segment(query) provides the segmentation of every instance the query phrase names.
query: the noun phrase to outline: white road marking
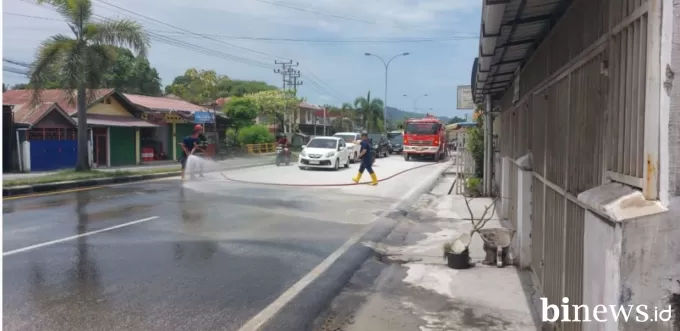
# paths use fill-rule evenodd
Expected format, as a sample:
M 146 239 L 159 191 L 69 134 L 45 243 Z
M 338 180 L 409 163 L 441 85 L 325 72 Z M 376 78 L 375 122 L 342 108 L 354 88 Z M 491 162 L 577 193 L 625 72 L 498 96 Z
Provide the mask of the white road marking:
M 363 235 L 373 228 L 374 222 L 366 226 L 352 236 L 339 248 L 330 255 L 311 271 L 286 291 L 279 297 L 263 310 L 247 322 L 239 331 L 258 331 L 263 325 L 274 317 L 281 309 L 298 295 L 308 286 L 325 272 L 340 257 L 363 237 Z M 387 210 L 381 213 L 376 219 L 384 217 L 390 212 L 412 196 L 426 184 L 432 182 L 430 181 L 441 175 L 441 171 L 433 171 L 426 181 L 422 181 L 403 196 L 403 198 L 394 204 Z
M 145 222 L 159 218 L 159 216 L 155 216 L 147 218 L 129 222 L 106 228 L 94 231 L 84 233 L 59 239 L 30 246 L 14 250 L 8 251 L 3 253 L 3 257 L 27 251 L 60 243 L 83 237 L 105 232 L 141 223 Z

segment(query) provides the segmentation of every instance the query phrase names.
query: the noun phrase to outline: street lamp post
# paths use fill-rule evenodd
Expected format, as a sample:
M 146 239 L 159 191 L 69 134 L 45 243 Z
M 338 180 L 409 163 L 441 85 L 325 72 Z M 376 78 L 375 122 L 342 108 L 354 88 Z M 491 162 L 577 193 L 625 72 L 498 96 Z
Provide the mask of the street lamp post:
M 388 72 L 389 64 L 396 58 L 400 56 L 406 56 L 410 54 L 408 51 L 404 53 L 400 54 L 394 56 L 387 62 L 379 56 L 369 53 L 365 53 L 365 56 L 373 56 L 379 59 L 384 64 L 385 68 L 385 80 L 384 84 L 385 84 L 384 92 L 383 119 L 383 125 L 385 130 L 387 129 L 386 114 L 387 101 L 388 87 Z
M 418 100 L 422 97 L 427 97 L 430 95 L 426 94 L 422 94 L 415 98 L 413 102 L 413 107 L 414 111 L 418 112 L 417 104 Z M 402 95 L 405 97 L 409 97 L 410 96 L 406 94 Z

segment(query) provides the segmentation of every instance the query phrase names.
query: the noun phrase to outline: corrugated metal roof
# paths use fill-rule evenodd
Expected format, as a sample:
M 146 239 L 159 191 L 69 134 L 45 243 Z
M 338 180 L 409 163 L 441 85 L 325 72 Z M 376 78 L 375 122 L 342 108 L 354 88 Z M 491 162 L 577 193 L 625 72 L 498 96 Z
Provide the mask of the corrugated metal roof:
M 503 15 L 499 37 L 498 37 L 488 75 L 484 80 L 477 79 L 475 83 L 474 97 L 477 102 L 481 102 L 485 94 L 504 93 L 512 84 L 515 72 L 523 66 L 548 32 L 573 0 L 508 0 Z M 478 77 L 477 73 L 473 74 Z
M 68 98 L 67 98 L 69 91 L 61 89 L 46 89 L 41 91 L 41 101 L 44 103 L 58 103 L 59 105 L 66 113 L 71 114 L 76 112 L 76 105 L 68 102 Z M 30 103 L 33 95 L 33 89 L 27 89 L 25 90 L 8 90 L 3 93 L 3 105 L 18 105 Z M 113 89 L 98 89 L 92 91 L 96 100 L 114 91 Z M 74 101 L 75 99 L 75 91 L 71 91 L 74 95 Z
M 53 111 L 57 111 L 68 121 L 75 126 L 75 123 L 71 117 L 55 102 L 44 102 L 35 107 L 31 107 L 31 103 L 27 103 L 15 106 L 12 111 L 14 115 L 15 122 L 29 125 L 30 128 L 38 123 L 48 114 Z
M 202 112 L 210 110 L 207 108 L 184 101 L 184 100 L 166 97 L 156 97 L 124 93 L 122 94 L 132 103 L 150 110 L 161 111 L 182 111 L 192 113 L 198 111 Z

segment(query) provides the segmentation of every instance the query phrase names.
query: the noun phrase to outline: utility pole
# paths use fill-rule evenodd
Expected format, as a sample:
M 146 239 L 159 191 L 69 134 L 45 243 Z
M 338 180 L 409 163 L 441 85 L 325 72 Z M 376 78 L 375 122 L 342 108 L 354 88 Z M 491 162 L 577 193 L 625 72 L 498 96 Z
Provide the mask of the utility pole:
M 281 66 L 281 68 L 274 69 L 274 73 L 283 75 L 282 76 L 282 80 L 283 84 L 282 89 L 285 90 L 286 88 L 287 76 L 289 72 L 288 68 L 293 64 L 292 60 L 290 60 L 286 62 L 282 61 L 275 61 L 275 64 Z
M 282 75 L 282 89 L 285 93 L 287 86 L 290 90 L 291 81 L 290 80 L 290 76 L 295 70 L 292 68 L 299 66 L 298 62 L 293 63 L 293 60 L 285 61 L 276 61 L 275 59 L 275 64 L 281 66 L 281 68 L 274 69 L 274 73 Z M 285 135 L 286 133 L 286 109 L 284 109 L 283 129 Z M 292 130 L 292 125 L 291 128 Z
M 303 81 L 297 79 L 301 77 L 300 71 L 289 68 L 289 79 L 291 79 L 287 82 L 290 89 L 291 87 L 292 89 L 295 93 L 297 96 L 297 87 L 303 85 Z

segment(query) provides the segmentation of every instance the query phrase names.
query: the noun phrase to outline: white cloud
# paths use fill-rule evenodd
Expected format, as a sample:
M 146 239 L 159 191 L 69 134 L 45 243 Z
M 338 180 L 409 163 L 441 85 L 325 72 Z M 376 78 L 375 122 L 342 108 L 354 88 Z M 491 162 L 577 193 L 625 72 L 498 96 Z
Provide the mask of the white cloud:
M 446 38 L 478 32 L 481 0 L 262 0 L 193 0 L 105 0 L 105 1 L 155 19 L 196 33 L 229 36 L 334 40 L 339 39 L 366 39 Z M 244 40 L 216 37 L 222 43 L 185 34 L 171 27 L 153 22 L 106 5 L 99 1 L 93 1 L 96 14 L 108 17 L 126 17 L 136 19 L 153 32 L 165 31 L 164 35 L 205 48 L 273 65 L 274 59 L 289 58 L 299 62 L 305 84 L 300 87 L 300 93 L 314 103 L 337 103 L 348 101 L 371 90 L 375 96 L 383 96 L 384 68 L 377 59 L 363 56 L 366 51 L 386 57 L 408 51 L 412 55 L 394 61 L 390 68 L 389 106 L 412 108 L 412 102 L 400 96 L 404 94 L 430 93 L 431 97 L 424 101 L 422 106 L 445 110 L 453 104 L 451 86 L 469 81 L 471 63 L 477 51 L 475 41 L 424 43 L 301 43 Z M 156 66 L 166 84 L 189 67 L 214 69 L 233 78 L 265 80 L 272 84 L 281 85 L 281 78 L 271 71 L 228 59 L 201 54 L 193 46 L 188 49 L 164 44 L 155 39 L 149 55 L 152 64 Z M 55 33 L 71 33 L 66 25 L 59 22 L 4 15 L 4 56 L 23 61 L 30 61 L 40 41 Z M 5 12 L 54 18 L 60 18 L 54 11 L 18 0 L 7 0 L 3 2 Z M 264 2 L 276 2 L 285 5 L 323 13 L 313 13 Z M 242 48 L 230 47 L 224 43 L 235 45 Z M 253 49 L 254 53 L 241 48 Z

